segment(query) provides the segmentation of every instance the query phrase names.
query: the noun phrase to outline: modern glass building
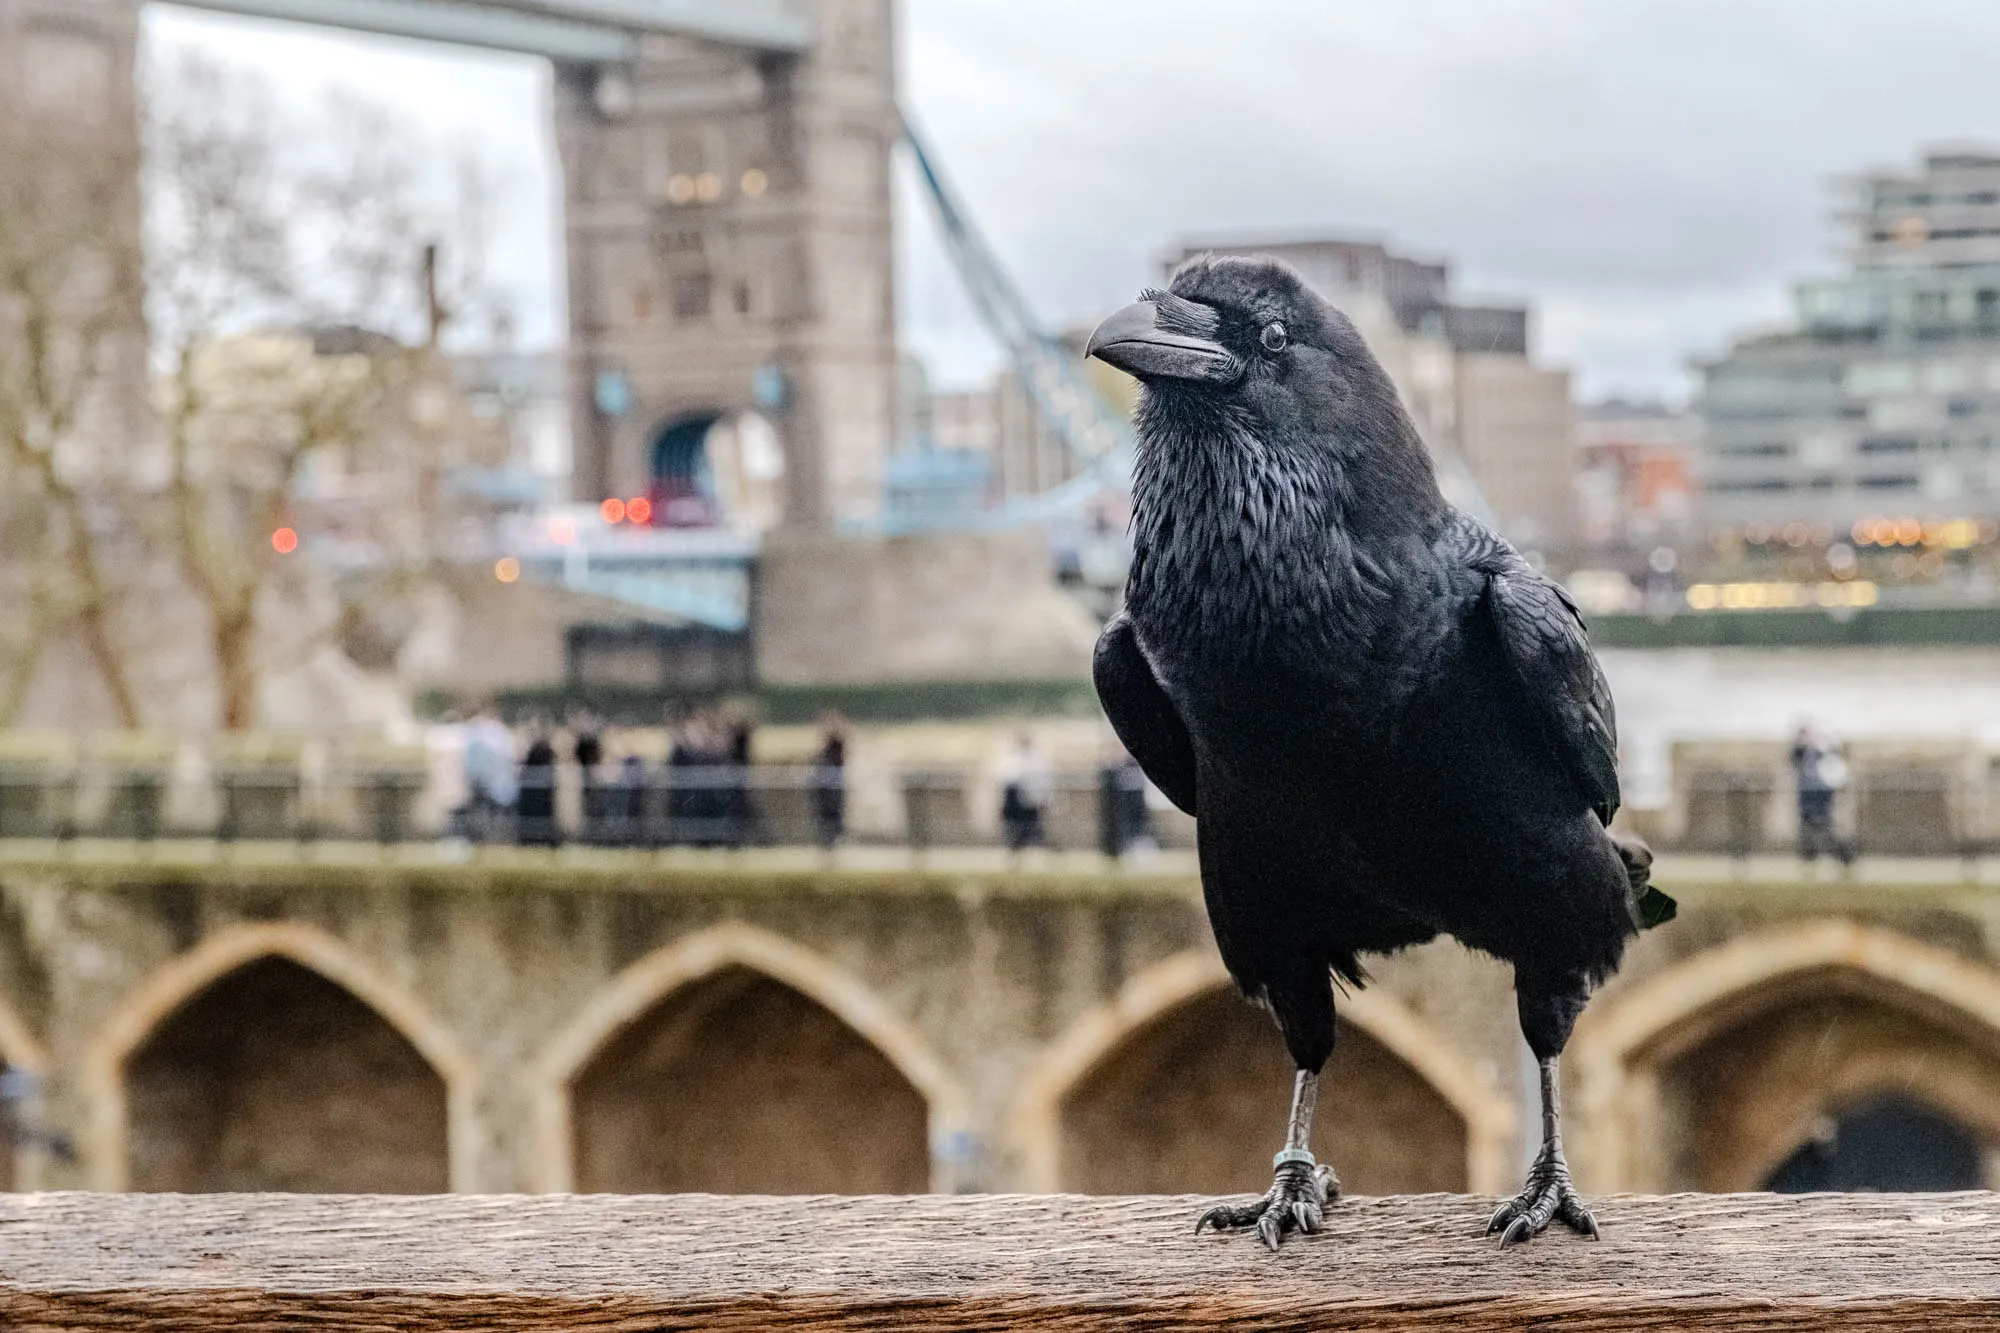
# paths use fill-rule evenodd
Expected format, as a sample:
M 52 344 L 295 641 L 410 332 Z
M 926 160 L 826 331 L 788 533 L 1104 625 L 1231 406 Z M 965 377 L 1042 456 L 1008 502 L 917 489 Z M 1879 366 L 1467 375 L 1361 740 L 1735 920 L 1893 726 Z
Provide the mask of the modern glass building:
M 1872 520 L 1978 518 L 2000 515 L 2000 153 L 1937 150 L 1916 174 L 1868 174 L 1846 183 L 1847 199 L 1835 217 L 1853 230 L 1849 273 L 1804 283 L 1796 290 L 1797 330 L 1743 341 L 1720 359 L 1703 365 L 1698 407 L 1705 424 L 1701 462 L 1706 521 L 1713 532 L 1730 534 L 1801 522 L 1836 537 Z

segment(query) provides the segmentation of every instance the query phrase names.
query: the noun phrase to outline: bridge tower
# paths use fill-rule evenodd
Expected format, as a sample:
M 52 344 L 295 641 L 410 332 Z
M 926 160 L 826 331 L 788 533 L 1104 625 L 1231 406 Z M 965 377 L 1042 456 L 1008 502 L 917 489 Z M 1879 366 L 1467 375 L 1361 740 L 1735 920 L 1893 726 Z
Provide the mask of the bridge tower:
M 629 63 L 557 63 L 555 116 L 566 200 L 575 492 L 583 500 L 644 492 L 694 431 L 722 415 L 755 410 L 775 425 L 785 461 L 783 527 L 798 533 L 822 532 L 880 511 L 882 463 L 893 433 L 896 378 L 890 156 L 901 130 L 895 101 L 894 0 L 809 0 L 818 37 L 795 54 L 666 35 L 645 36 Z
M 112 272 L 137 257 L 140 228 L 138 171 L 140 136 L 135 74 L 141 0 L 0 0 L 0 172 L 38 172 L 60 163 L 68 178 L 63 197 L 89 203 L 102 212 L 70 218 L 0 219 L 0 226 L 12 221 L 17 262 L 77 265 L 87 251 L 95 251 Z M 98 443 L 142 441 L 151 435 L 142 295 L 135 280 L 113 297 L 128 309 L 103 335 L 96 354 L 103 360 L 95 385 L 76 406 L 78 434 Z M 129 455 L 99 448 L 65 453 L 66 465 L 130 467 Z M 0 339 L 19 335 L 11 320 L 0 327 Z M 16 404 L 37 412 L 52 406 L 46 402 Z

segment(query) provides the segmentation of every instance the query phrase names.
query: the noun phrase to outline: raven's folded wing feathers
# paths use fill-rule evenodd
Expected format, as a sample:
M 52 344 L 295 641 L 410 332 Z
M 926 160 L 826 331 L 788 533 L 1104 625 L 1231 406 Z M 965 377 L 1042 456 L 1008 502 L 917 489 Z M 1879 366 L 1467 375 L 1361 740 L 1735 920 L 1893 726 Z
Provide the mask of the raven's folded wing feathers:
M 1608 825 L 1620 804 L 1615 713 L 1610 688 L 1590 648 L 1581 613 L 1567 592 L 1503 547 L 1504 555 L 1476 563 L 1488 576 L 1481 602 L 1509 659 L 1564 766 L 1602 822 Z
M 1196 762 L 1192 743 L 1185 725 L 1142 652 L 1130 622 L 1122 612 L 1107 625 L 1100 638 L 1094 656 L 1093 675 L 1097 693 L 1115 732 L 1149 779 L 1179 808 L 1193 816 L 1196 812 Z

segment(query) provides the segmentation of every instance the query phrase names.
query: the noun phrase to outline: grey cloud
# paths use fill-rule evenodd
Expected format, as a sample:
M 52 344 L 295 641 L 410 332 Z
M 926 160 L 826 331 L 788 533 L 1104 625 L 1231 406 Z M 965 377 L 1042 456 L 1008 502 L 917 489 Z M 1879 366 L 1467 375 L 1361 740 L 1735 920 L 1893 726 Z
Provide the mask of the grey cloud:
M 1903 162 L 1934 140 L 2000 140 L 2000 106 L 1987 93 L 2000 13 L 1981 3 L 1764 0 L 1514 0 L 1505 4 L 1407 0 L 1394 6 L 1275 2 L 1222 7 L 1141 0 L 914 0 L 908 11 L 910 94 L 986 223 L 1041 308 L 1060 318 L 1084 316 L 1151 275 L 1151 260 L 1175 233 L 1222 228 L 1364 231 L 1455 261 L 1467 288 L 1539 300 L 1548 350 L 1571 361 L 1595 390 L 1675 388 L 1690 354 L 1712 352 L 1744 325 L 1770 323 L 1792 279 L 1834 263 L 1827 177 L 1882 162 Z M 961 95 L 965 69 L 979 70 L 977 98 Z
M 1590 391 L 1676 388 L 1689 355 L 1716 351 L 1735 331 L 1777 318 L 1790 281 L 1834 263 L 1826 178 L 1872 165 L 1907 162 L 1929 141 L 2000 141 L 2000 103 L 1990 92 L 2000 13 L 1988 0 L 1359 0 L 902 0 L 905 94 L 996 247 L 1050 323 L 1078 322 L 1130 297 L 1175 235 L 1211 229 L 1370 233 L 1455 262 L 1466 291 L 1536 300 L 1542 348 L 1573 365 Z M 408 107 L 415 121 L 488 126 L 527 204 L 501 246 L 507 284 L 525 295 L 530 330 L 560 327 L 551 166 L 539 125 L 540 78 L 516 63 L 455 56 L 382 73 L 365 42 L 306 43 L 277 25 L 239 25 L 155 7 L 152 30 L 263 66 L 280 83 L 344 82 Z M 980 372 L 993 357 L 915 207 L 904 209 L 901 279 L 906 340 L 953 379 Z

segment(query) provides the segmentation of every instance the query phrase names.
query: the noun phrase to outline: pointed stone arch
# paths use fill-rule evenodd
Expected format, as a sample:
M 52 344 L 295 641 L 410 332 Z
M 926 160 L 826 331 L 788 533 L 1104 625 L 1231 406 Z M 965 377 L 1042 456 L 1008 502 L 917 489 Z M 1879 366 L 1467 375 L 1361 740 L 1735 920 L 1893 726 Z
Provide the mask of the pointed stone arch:
M 546 1192 L 565 1192 L 576 1188 L 573 1083 L 611 1040 L 676 993 L 733 969 L 741 969 L 786 986 L 826 1011 L 882 1056 L 927 1104 L 934 1188 L 945 1188 L 936 1147 L 965 1130 L 970 1122 L 969 1104 L 962 1085 L 910 1023 L 869 986 L 814 951 L 768 931 L 740 922 L 725 922 L 674 941 L 630 965 L 604 986 L 546 1047 L 530 1073 L 535 1149 L 532 1178 Z
M 1843 919 L 1824 919 L 1746 935 L 1691 957 L 1598 1001 L 1579 1022 L 1566 1059 L 1577 1113 L 1570 1138 L 1573 1160 L 1597 1190 L 1657 1189 L 1667 1174 L 1664 1071 L 1675 1061 L 1744 1026 L 1808 999 L 1841 995 L 1901 1014 L 1983 1053 L 2000 1071 L 2000 970 L 1891 931 Z M 1924 1098 L 2000 1141 L 2000 1102 L 1911 1058 L 1888 1053 L 1825 1074 L 1822 1093 L 1837 1100 L 1918 1087 Z M 1795 1114 L 1740 1145 L 1731 1180 L 1748 1180 L 1798 1142 Z
M 1030 1069 L 1011 1104 L 1004 1126 L 1006 1144 L 1017 1157 L 1025 1189 L 1047 1192 L 1061 1189 L 1062 1108 L 1067 1097 L 1132 1037 L 1180 1007 L 1234 986 L 1219 958 L 1209 950 L 1190 950 L 1152 965 L 1128 980 L 1112 998 L 1093 1007 L 1069 1026 Z M 1403 1063 L 1461 1119 L 1465 1127 L 1466 1174 L 1470 1190 L 1491 1193 L 1507 1188 L 1506 1175 L 1515 1146 L 1515 1113 L 1504 1094 L 1478 1075 L 1471 1062 L 1392 994 L 1372 987 L 1342 999 L 1339 1016 Z
M 222 929 L 156 969 L 116 1006 L 86 1045 L 78 1065 L 88 1125 L 81 1146 L 93 1188 L 119 1191 L 129 1187 L 128 1105 L 124 1074 L 126 1063 L 167 1019 L 204 991 L 244 967 L 270 957 L 288 960 L 348 992 L 406 1039 L 445 1086 L 448 1172 L 453 1191 L 473 1189 L 478 1159 L 476 1120 L 478 1065 L 452 1031 L 354 949 L 319 927 L 297 922 L 241 923 Z

